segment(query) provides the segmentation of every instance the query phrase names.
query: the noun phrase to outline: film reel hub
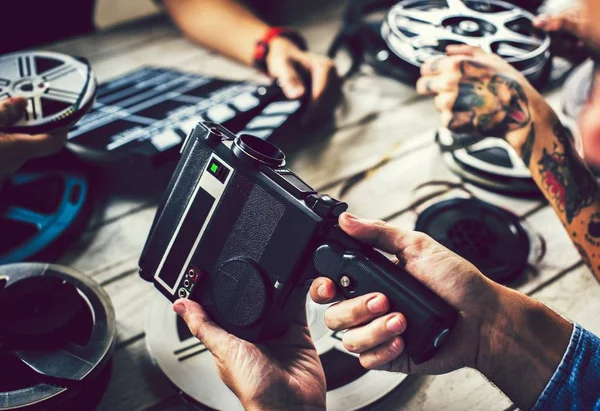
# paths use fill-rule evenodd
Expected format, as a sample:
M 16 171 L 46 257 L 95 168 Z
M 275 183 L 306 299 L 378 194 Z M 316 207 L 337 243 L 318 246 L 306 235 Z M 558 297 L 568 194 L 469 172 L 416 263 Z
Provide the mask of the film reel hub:
M 116 334 L 116 322 L 113 308 L 108 297 L 101 287 L 87 277 L 65 267 L 43 264 L 26 263 L 0 266 L 0 277 L 4 279 L 0 295 L 0 304 L 3 310 L 0 319 L 0 333 L 3 344 L 0 348 L 0 410 L 31 409 L 56 410 L 93 409 L 95 402 L 100 399 L 110 375 L 110 365 Z M 15 313 L 14 304 L 22 304 L 23 298 L 36 298 L 54 304 L 49 306 L 33 305 L 23 312 Z
M 446 46 L 450 44 L 465 44 L 481 47 L 484 51 L 497 53 L 511 63 L 521 65 L 520 70 L 526 72 L 529 77 L 533 76 L 540 66 L 548 63 L 550 58 L 550 37 L 534 28 L 532 23 L 534 16 L 530 13 L 509 3 L 490 0 L 450 0 L 444 1 L 404 0 L 391 8 L 382 26 L 382 36 L 390 48 L 397 56 L 410 65 L 419 66 L 427 59 L 435 55 L 442 55 Z
M 52 132 L 57 129 L 70 127 L 82 117 L 93 105 L 96 89 L 96 81 L 90 66 L 86 61 L 62 54 L 53 52 L 35 50 L 8 54 L 0 57 L 0 101 L 15 97 L 22 97 L 28 100 L 24 115 L 16 124 L 2 127 L 1 131 L 32 133 Z

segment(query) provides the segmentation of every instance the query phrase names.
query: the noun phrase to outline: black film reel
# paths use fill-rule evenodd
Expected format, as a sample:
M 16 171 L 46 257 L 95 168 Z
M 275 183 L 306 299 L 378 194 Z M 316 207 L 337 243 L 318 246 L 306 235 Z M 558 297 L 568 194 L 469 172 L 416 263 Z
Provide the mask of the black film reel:
M 465 199 L 459 198 L 442 201 L 429 207 L 420 214 L 417 220 L 415 229 L 425 233 L 472 263 L 485 275 L 497 282 L 505 284 L 517 278 L 523 271 L 526 266 L 530 251 L 530 241 L 527 233 L 521 225 L 517 216 L 507 211 L 477 199 Z
M 100 286 L 87 277 L 68 268 L 54 265 L 26 263 L 0 266 L 0 332 L 2 344 L 0 351 L 0 410 L 82 410 L 93 409 L 103 393 L 110 375 L 110 365 L 116 334 L 116 320 L 109 298 Z M 22 309 L 22 298 L 27 298 L 30 310 Z M 45 327 L 31 326 L 41 322 L 45 323 Z M 21 302 L 21 310 L 14 307 Z

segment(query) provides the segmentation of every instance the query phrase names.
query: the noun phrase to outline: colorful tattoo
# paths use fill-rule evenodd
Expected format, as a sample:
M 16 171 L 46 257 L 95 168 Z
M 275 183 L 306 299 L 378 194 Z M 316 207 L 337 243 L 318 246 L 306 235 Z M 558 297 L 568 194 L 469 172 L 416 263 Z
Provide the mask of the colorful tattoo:
M 519 83 L 511 78 L 493 73 L 491 69 L 484 65 L 470 61 L 461 62 L 461 70 L 462 76 L 459 86 L 458 95 L 453 106 L 454 115 L 448 127 L 455 132 L 464 133 L 475 133 L 483 135 L 504 137 L 507 133 L 527 126 L 530 122 L 530 114 L 527 96 Z
M 554 133 L 560 144 L 555 144 L 551 152 L 544 148 L 539 164 L 539 169 L 542 181 L 542 188 L 549 194 L 558 210 L 565 213 L 567 223 L 572 223 L 573 219 L 578 216 L 582 209 L 591 205 L 595 202 L 596 196 L 597 184 L 595 180 L 578 156 L 572 145 L 567 132 L 559 121 L 554 128 Z

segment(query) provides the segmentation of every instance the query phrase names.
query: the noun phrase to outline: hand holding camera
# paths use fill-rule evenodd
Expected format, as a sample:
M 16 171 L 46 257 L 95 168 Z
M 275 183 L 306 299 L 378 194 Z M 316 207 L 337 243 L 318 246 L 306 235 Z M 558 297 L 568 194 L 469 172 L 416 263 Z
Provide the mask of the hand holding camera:
M 183 148 L 183 154 L 155 218 L 147 243 L 140 259 L 140 274 L 171 300 L 186 298 L 199 302 L 212 320 L 227 331 L 250 342 L 260 343 L 282 336 L 293 321 L 295 306 L 306 297 L 306 282 L 318 276 L 325 276 L 335 283 L 340 295 L 349 298 L 375 292 L 386 293 L 393 311 L 402 311 L 410 325 L 404 335 L 407 352 L 417 364 L 430 359 L 448 336 L 457 316 L 456 311 L 424 285 L 371 247 L 349 236 L 338 227 L 338 217 L 347 209 L 347 205 L 328 196 L 318 194 L 285 166 L 285 155 L 273 145 L 256 137 L 245 135 L 238 137 L 215 123 L 200 123 L 189 136 Z

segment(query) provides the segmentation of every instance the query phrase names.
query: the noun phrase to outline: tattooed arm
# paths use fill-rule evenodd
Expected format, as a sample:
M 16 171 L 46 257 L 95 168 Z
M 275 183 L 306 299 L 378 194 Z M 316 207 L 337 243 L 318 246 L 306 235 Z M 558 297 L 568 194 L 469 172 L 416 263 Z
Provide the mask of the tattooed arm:
M 499 57 L 469 46 L 454 46 L 448 48 L 448 57 L 425 63 L 422 68 L 422 75 L 417 84 L 417 91 L 422 94 L 436 94 L 435 103 L 441 112 L 443 124 L 455 132 L 505 138 L 521 155 L 531 172 L 533 178 L 558 215 L 583 259 L 598 279 L 600 279 L 600 200 L 597 182 L 572 145 L 570 136 L 543 98 L 519 72 Z

